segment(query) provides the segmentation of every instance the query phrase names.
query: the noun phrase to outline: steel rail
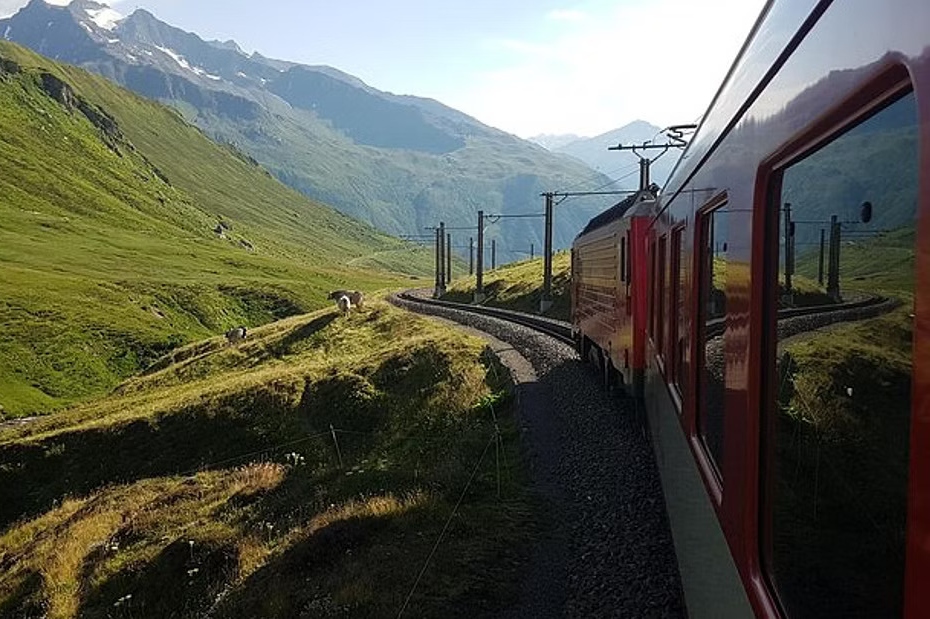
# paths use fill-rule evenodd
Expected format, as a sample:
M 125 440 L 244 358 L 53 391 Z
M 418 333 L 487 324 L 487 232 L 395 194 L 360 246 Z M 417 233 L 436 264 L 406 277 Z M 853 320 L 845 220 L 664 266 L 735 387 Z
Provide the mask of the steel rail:
M 415 296 L 408 291 L 396 295 L 406 301 L 419 303 L 482 315 L 484 315 L 519 324 L 545 334 L 571 346 L 574 346 L 571 325 L 566 322 L 516 311 L 477 305 L 459 303 Z

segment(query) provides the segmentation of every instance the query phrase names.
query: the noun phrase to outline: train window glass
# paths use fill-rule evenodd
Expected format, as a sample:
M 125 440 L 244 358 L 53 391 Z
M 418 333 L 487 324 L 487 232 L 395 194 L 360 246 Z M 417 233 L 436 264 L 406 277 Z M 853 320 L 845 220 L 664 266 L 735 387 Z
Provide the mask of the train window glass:
M 669 382 L 674 385 L 678 385 L 681 367 L 681 353 L 679 345 L 679 321 L 681 314 L 680 288 L 681 272 L 680 266 L 681 262 L 681 245 L 682 227 L 677 227 L 671 232 L 669 291 L 669 315 L 668 326 L 669 330 L 668 339 L 670 350 L 668 356 L 668 364 Z
M 655 282 L 656 320 L 655 336 L 656 338 L 656 349 L 658 354 L 664 355 L 664 346 L 666 295 L 666 278 L 667 280 L 666 265 L 667 235 L 662 235 L 658 240 L 657 246 L 656 263 L 656 276 L 653 281 Z
M 776 307 L 771 313 L 777 345 L 769 349 L 774 379 L 768 427 L 770 434 L 766 487 L 765 560 L 779 599 L 789 617 L 881 617 L 902 615 L 912 358 L 915 234 L 918 188 L 918 128 L 914 95 L 908 94 L 839 135 L 811 154 L 780 171 L 777 229 L 772 228 L 770 240 L 779 244 Z
M 651 295 L 647 295 L 649 308 L 648 314 L 649 320 L 649 335 L 655 340 L 656 313 L 655 292 L 655 287 L 653 286 Z M 657 264 L 656 252 L 657 244 L 654 239 L 650 244 L 649 251 L 650 262 L 649 265 L 649 275 L 648 282 L 656 282 Z
M 725 387 L 724 335 L 726 322 L 727 294 L 726 287 L 728 244 L 728 219 L 727 203 L 705 213 L 701 220 L 701 252 L 702 260 L 700 276 L 701 330 L 697 420 L 699 433 L 716 467 L 718 475 L 722 477 Z
M 689 304 L 691 297 L 690 285 L 693 275 L 689 265 L 693 257 L 690 248 L 683 243 L 679 251 L 679 268 L 681 272 L 678 288 L 678 300 L 676 312 L 678 324 L 676 351 L 678 371 L 678 387 L 684 403 L 691 394 L 691 344 L 689 339 L 692 327 L 691 318 L 692 313 Z
M 620 252 L 620 278 L 621 282 L 626 281 L 626 264 L 627 258 L 626 237 L 622 235 L 621 239 Z

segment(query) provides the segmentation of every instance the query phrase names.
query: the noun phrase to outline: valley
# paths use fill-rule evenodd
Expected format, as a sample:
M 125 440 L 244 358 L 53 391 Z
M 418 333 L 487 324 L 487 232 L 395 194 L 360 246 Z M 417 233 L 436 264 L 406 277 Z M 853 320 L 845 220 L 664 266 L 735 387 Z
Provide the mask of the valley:
M 518 139 L 431 99 L 382 92 L 332 67 L 302 65 L 244 53 L 234 42 L 206 42 L 139 11 L 122 20 L 106 6 L 83 0 L 64 7 L 35 0 L 0 23 L 0 417 L 0 617 L 146 617 L 489 616 L 520 607 L 535 536 L 547 522 L 520 443 L 519 392 L 490 342 L 386 304 L 389 291 L 433 284 L 433 247 L 399 239 L 444 220 L 449 227 L 473 225 L 475 211 L 530 215 L 541 209 L 540 191 L 582 183 L 611 184 L 581 161 Z M 489 303 L 523 308 L 538 303 L 539 260 L 519 262 L 488 274 Z M 485 230 L 503 262 L 513 261 L 528 245 L 543 246 L 541 221 L 506 218 Z M 562 248 L 609 197 L 559 210 L 554 243 Z M 343 316 L 327 297 L 332 289 L 362 290 L 368 302 Z M 557 315 L 567 312 L 568 255 L 557 255 Z M 463 277 L 449 295 L 471 294 Z M 222 334 L 240 327 L 245 339 L 227 340 Z M 453 266 L 463 273 L 467 253 L 461 251 Z

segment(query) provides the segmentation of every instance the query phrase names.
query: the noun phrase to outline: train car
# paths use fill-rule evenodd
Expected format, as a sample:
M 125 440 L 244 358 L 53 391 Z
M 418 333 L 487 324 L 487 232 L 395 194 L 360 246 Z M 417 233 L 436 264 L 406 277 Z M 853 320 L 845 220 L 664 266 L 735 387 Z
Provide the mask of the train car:
M 930 497 L 930 4 L 924 0 L 776 0 L 768 3 L 662 192 L 644 238 L 648 268 L 644 285 L 644 401 L 678 556 L 686 602 L 692 617 L 930 617 Z M 578 320 L 579 336 L 603 347 L 604 337 L 587 333 L 592 321 Z M 579 274 L 586 272 L 585 254 L 575 253 Z M 671 83 L 666 96 L 682 96 Z
M 581 357 L 587 360 L 602 374 L 605 385 L 623 384 L 632 395 L 641 396 L 645 364 L 646 284 L 646 236 L 656 211 L 656 186 L 635 193 L 593 219 L 572 243 L 572 295 L 571 318 L 576 347 Z

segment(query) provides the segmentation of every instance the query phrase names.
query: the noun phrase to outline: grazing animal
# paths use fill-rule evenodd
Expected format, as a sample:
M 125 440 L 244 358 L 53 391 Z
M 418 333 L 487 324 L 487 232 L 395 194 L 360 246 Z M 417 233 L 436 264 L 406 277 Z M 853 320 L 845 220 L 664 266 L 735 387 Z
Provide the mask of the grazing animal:
M 241 326 L 228 330 L 225 334 L 226 339 L 228 344 L 235 344 L 246 338 L 247 334 L 247 330 L 245 326 Z
M 329 293 L 328 298 L 333 300 L 337 300 L 342 296 L 347 296 L 352 305 L 359 309 L 363 308 L 364 302 L 364 294 L 360 291 L 337 290 Z
M 350 298 L 346 295 L 342 295 L 336 300 L 337 306 L 344 316 L 348 316 L 350 312 L 352 305 Z

